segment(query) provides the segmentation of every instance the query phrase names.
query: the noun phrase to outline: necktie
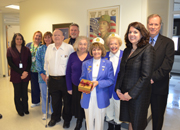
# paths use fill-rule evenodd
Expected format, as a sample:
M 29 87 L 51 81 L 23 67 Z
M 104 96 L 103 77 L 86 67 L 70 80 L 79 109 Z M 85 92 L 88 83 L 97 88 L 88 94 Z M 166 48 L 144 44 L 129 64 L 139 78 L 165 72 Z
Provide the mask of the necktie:
M 151 39 L 150 45 L 151 44 L 153 47 L 154 45 L 154 39 Z

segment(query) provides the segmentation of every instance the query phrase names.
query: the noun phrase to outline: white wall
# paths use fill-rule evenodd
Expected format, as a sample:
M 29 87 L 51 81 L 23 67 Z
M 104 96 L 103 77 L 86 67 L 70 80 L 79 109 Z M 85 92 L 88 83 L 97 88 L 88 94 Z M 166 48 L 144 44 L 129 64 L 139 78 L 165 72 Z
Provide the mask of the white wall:
M 4 76 L 8 76 L 8 66 L 6 56 L 7 49 L 6 42 L 7 41 L 6 38 L 6 25 L 19 25 L 19 14 L 7 14 L 3 13 L 5 14 L 0 13 L 0 77 Z M 12 40 L 12 35 L 11 38 Z
M 162 34 L 166 36 L 168 36 L 168 30 L 167 32 L 168 28 L 168 22 L 169 6 L 169 0 L 148 0 L 148 6 L 147 11 L 148 9 L 147 13 L 148 17 L 150 14 L 159 14 L 161 16 L 163 24 L 162 29 Z
M 25 38 L 26 42 L 28 42 L 32 41 L 32 37 L 34 32 L 38 30 L 42 31 L 43 34 L 47 31 L 52 31 L 52 24 L 65 23 L 69 23 L 74 22 L 79 24 L 80 26 L 80 35 L 87 35 L 87 10 L 90 9 L 105 7 L 109 6 L 120 5 L 120 18 L 119 33 L 122 39 L 124 39 L 124 35 L 126 31 L 128 24 L 132 22 L 137 21 L 141 22 L 146 25 L 147 9 L 147 0 L 90 0 L 63 0 L 65 1 L 59 0 L 29 0 L 31 1 L 27 1 L 20 3 L 20 30 L 22 34 Z
M 11 44 L 12 38 L 13 37 L 15 33 L 19 33 L 20 31 L 20 26 L 18 25 L 8 25 L 8 48 Z
M 2 51 L 3 45 L 3 28 L 2 30 L 3 26 L 3 17 L 1 13 L 0 14 L 0 77 L 4 76 L 3 75 L 3 66 L 4 64 L 2 63 L 3 49 Z
M 0 77 L 4 77 L 2 76 L 5 75 L 5 60 L 4 45 L 4 25 L 3 18 L 3 14 L 0 13 Z

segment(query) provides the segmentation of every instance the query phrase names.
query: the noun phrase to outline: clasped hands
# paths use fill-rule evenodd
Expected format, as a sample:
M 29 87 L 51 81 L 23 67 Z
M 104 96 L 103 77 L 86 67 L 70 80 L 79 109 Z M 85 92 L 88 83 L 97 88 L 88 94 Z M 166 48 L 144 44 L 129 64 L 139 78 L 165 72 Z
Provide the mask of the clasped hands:
M 120 100 L 125 101 L 129 101 L 131 99 L 133 98 L 127 93 L 129 92 L 123 93 L 125 94 L 121 93 L 122 92 L 118 89 L 117 88 L 116 92 L 118 96 L 120 99 Z
M 27 71 L 23 71 L 22 76 L 21 74 L 21 79 L 25 79 L 28 75 L 28 72 Z

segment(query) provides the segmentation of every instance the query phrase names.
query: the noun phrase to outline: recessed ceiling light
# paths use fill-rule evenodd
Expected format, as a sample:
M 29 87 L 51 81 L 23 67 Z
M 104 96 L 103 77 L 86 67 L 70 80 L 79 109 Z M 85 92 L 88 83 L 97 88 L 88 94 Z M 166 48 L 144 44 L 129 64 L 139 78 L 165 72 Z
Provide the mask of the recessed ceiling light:
M 9 5 L 4 7 L 9 8 L 20 10 L 19 9 L 21 8 L 17 5 Z

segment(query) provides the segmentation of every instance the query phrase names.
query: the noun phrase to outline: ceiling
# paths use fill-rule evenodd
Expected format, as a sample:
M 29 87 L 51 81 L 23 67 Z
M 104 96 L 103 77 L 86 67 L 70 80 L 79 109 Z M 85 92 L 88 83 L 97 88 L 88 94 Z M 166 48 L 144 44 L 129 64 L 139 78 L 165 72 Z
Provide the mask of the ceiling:
M 5 8 L 5 6 L 13 4 L 14 5 L 19 5 L 20 2 L 26 1 L 28 0 L 0 0 L 0 13 L 19 13 L 19 10 L 7 8 Z M 174 0 L 174 11 L 180 11 L 180 0 Z
M 19 13 L 19 10 L 7 8 L 5 8 L 5 6 L 13 4 L 14 5 L 19 5 L 20 2 L 26 1 L 28 0 L 0 0 L 0 13 Z

